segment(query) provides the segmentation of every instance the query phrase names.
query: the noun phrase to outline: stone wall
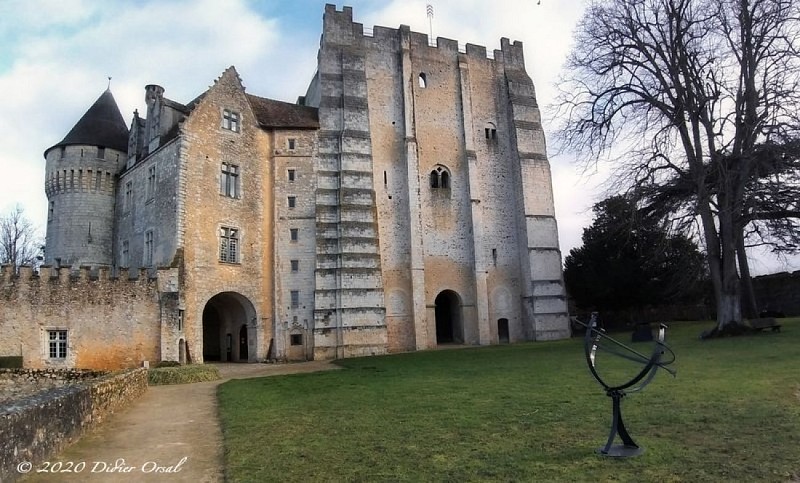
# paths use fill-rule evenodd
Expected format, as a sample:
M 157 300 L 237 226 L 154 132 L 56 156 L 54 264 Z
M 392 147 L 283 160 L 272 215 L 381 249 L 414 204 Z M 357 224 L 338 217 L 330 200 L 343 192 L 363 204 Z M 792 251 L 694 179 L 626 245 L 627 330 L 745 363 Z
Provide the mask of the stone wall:
M 61 451 L 104 420 L 111 414 L 129 404 L 147 390 L 147 369 L 140 368 L 76 384 L 70 384 L 16 400 L 12 403 L 0 406 L 0 455 L 0 481 L 13 482 L 18 478 L 17 465 L 22 462 L 30 462 L 35 467 Z M 64 378 L 71 378 L 70 374 L 65 373 Z M 28 371 L 24 377 L 28 377 L 32 374 Z M 53 375 L 50 371 L 41 375 Z
M 0 330 L 4 334 L 0 339 L 0 356 L 22 356 L 25 368 L 75 368 L 111 370 L 141 366 L 143 361 L 157 362 L 165 358 L 162 353 L 163 339 L 176 330 L 175 323 L 167 323 L 162 328 L 162 320 L 173 321 L 177 318 L 175 304 L 162 303 L 166 294 L 177 291 L 177 269 L 160 269 L 158 278 L 150 278 L 143 271 L 134 279 L 128 279 L 128 270 L 120 270 L 118 277 L 111 278 L 107 268 L 92 273 L 87 267 L 74 272 L 68 266 L 55 270 L 45 266 L 40 268 L 39 274 L 34 274 L 30 267 L 22 267 L 18 276 L 14 274 L 11 266 L 3 266 L 0 272 Z M 64 333 L 65 339 L 51 344 L 49 337 Z M 56 354 L 51 353 L 52 346 L 56 347 Z

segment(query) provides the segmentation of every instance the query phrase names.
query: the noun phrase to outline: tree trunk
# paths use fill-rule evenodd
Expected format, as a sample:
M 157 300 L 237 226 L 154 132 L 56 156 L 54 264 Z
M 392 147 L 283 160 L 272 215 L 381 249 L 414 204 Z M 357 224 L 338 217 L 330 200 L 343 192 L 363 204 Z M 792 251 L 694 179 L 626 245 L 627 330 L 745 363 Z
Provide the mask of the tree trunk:
M 740 324 L 742 320 L 741 309 L 741 297 L 739 275 L 737 270 L 736 255 L 737 238 L 731 209 L 726 204 L 727 198 L 718 195 L 718 201 L 721 208 L 718 214 L 719 234 L 719 248 L 721 275 L 721 291 L 717 303 L 717 322 L 719 331 L 724 331 L 726 326 Z
M 738 237 L 737 246 L 737 255 L 739 266 L 739 271 L 741 283 L 742 297 L 742 311 L 745 317 L 750 318 L 757 318 L 759 313 L 759 307 L 758 307 L 751 276 L 749 270 L 749 263 L 747 259 L 745 248 L 743 234 Z

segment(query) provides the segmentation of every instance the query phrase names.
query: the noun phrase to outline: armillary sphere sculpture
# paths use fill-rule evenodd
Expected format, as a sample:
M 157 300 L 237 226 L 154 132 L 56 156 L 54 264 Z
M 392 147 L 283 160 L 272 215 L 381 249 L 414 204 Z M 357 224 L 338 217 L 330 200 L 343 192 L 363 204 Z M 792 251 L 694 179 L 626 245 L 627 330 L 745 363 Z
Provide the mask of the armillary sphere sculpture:
M 597 327 L 597 313 L 593 312 L 588 325 L 574 319 L 586 328 L 586 334 L 584 340 L 585 356 L 590 371 L 593 376 L 604 388 L 607 396 L 612 398 L 613 411 L 611 428 L 606 445 L 598 450 L 601 455 L 616 457 L 629 457 L 641 454 L 644 450 L 635 443 L 625 427 L 621 413 L 621 400 L 626 394 L 640 391 L 652 381 L 659 368 L 664 369 L 675 377 L 676 371 L 665 366 L 675 362 L 675 354 L 664 342 L 667 325 L 661 324 L 659 328 L 658 336 L 652 353 L 649 357 L 618 341 L 607 335 L 604 330 Z M 598 348 L 628 360 L 644 364 L 644 368 L 626 383 L 614 386 L 606 383 L 599 374 L 596 367 L 596 356 Z M 620 437 L 623 444 L 613 445 L 617 433 Z M 608 341 L 614 345 L 610 347 L 602 346 L 600 341 Z M 667 359 L 663 360 L 664 354 L 670 354 Z

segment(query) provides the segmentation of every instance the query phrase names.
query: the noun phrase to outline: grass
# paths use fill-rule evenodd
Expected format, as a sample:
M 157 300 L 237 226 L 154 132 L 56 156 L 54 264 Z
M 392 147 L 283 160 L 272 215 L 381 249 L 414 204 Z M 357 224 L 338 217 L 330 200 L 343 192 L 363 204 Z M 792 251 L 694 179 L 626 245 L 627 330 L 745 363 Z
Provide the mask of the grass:
M 227 477 L 234 482 L 381 481 L 785 481 L 800 479 L 800 319 L 784 320 L 783 332 L 708 341 L 698 341 L 698 335 L 709 323 L 675 323 L 666 337 L 677 355 L 677 378 L 662 371 L 644 391 L 624 398 L 621 410 L 631 436 L 647 450 L 642 456 L 626 459 L 601 458 L 594 451 L 605 444 L 610 425 L 611 401 L 587 372 L 581 339 L 341 360 L 342 371 L 229 381 L 219 387 Z M 597 364 L 607 372 L 620 372 L 624 365 L 601 352 Z M 650 353 L 648 345 L 637 345 L 637 350 Z
M 218 368 L 212 365 L 183 365 L 185 366 L 165 367 L 152 368 L 148 370 L 148 381 L 150 386 L 151 385 L 185 384 L 206 381 L 211 381 L 220 379 Z

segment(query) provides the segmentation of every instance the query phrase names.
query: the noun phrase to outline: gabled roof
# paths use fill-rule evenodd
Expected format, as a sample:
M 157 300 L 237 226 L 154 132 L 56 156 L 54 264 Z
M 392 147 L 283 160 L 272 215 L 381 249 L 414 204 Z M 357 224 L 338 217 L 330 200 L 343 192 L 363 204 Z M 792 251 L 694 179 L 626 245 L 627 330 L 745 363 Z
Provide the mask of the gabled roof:
M 245 94 L 248 100 L 260 126 L 264 128 L 302 128 L 319 129 L 318 109 L 311 107 L 274 100 L 256 96 L 249 94 Z
M 107 89 L 86 112 L 65 137 L 61 142 L 49 148 L 46 152 L 53 148 L 70 145 L 83 145 L 100 146 L 126 152 L 128 148 L 129 131 L 111 91 Z

